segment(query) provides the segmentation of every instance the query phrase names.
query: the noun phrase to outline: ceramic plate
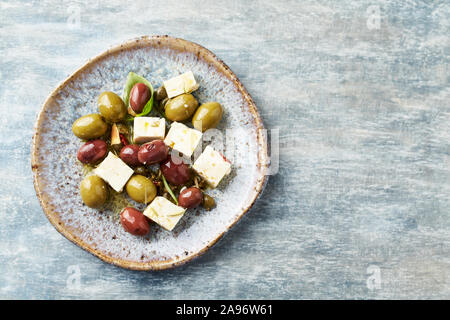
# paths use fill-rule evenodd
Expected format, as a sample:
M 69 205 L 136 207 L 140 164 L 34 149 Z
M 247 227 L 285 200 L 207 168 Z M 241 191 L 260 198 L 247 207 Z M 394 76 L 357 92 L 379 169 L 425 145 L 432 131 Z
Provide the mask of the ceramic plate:
M 189 261 L 203 253 L 222 237 L 251 207 L 262 190 L 266 181 L 268 166 L 267 145 L 262 122 L 255 105 L 247 91 L 229 68 L 211 52 L 200 45 L 181 39 L 164 36 L 154 36 L 135 39 L 115 47 L 90 60 L 60 85 L 46 100 L 36 122 L 32 151 L 32 164 L 35 188 L 45 214 L 58 231 L 71 241 L 105 261 L 126 268 L 141 270 L 153 270 L 169 268 Z M 210 144 L 222 151 L 233 164 L 233 171 L 217 188 L 208 192 L 216 199 L 217 207 L 209 212 L 202 209 L 189 209 L 172 232 L 166 231 L 155 224 L 151 224 L 151 232 L 145 237 L 137 237 L 125 232 L 118 219 L 119 210 L 128 204 L 142 210 L 144 206 L 138 205 L 124 195 L 117 196 L 99 211 L 83 205 L 79 192 L 79 185 L 86 171 L 76 158 L 77 150 L 83 143 L 72 134 L 71 127 L 73 122 L 82 115 L 98 112 L 96 100 L 101 91 L 114 91 L 121 96 L 128 72 L 133 71 L 147 78 L 157 88 L 164 80 L 192 69 L 201 87 L 194 94 L 201 103 L 212 100 L 220 102 L 224 108 L 224 116 L 218 128 L 219 133 L 205 138 L 203 147 Z

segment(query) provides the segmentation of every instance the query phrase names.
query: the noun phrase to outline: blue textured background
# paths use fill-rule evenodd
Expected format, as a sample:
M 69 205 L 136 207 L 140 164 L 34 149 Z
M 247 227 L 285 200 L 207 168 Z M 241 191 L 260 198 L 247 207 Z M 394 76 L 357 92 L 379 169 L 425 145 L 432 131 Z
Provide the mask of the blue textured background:
M 450 6 L 449 1 L 225 1 L 136 1 L 128 5 L 121 1 L 48 1 L 0 1 L 0 28 L 0 164 L 0 298 L 148 298 L 155 299 L 174 298 L 450 298 L 450 171 L 450 127 L 449 52 Z M 53 88 L 88 59 L 115 44 L 145 34 L 167 34 L 200 43 L 221 57 L 240 78 L 254 98 L 268 130 L 278 128 L 280 139 L 280 168 L 278 174 L 271 177 L 264 194 L 251 213 L 216 246 L 199 259 L 176 269 L 153 273 L 127 271 L 104 263 L 66 240 L 48 222 L 35 195 L 30 164 L 30 149 L 34 121 L 42 103 Z

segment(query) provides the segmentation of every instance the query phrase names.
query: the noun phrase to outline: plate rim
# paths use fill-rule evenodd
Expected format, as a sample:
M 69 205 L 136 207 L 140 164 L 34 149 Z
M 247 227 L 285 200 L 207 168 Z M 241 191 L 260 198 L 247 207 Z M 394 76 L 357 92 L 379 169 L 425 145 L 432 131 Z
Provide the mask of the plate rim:
M 169 269 L 186 263 L 202 255 L 221 239 L 233 226 L 237 224 L 252 207 L 257 199 L 262 193 L 269 177 L 269 162 L 267 140 L 263 123 L 255 103 L 246 89 L 238 78 L 224 62 L 208 49 L 194 42 L 166 35 L 156 35 L 154 36 L 143 36 L 127 40 L 110 48 L 89 60 L 73 72 L 54 89 L 45 100 L 37 116 L 33 130 L 31 150 L 31 163 L 34 187 L 42 209 L 50 222 L 60 234 L 81 248 L 98 257 L 103 261 L 126 269 L 148 271 Z M 39 155 L 39 137 L 44 113 L 59 91 L 63 88 L 75 77 L 96 63 L 113 54 L 145 47 L 157 47 L 162 45 L 183 52 L 189 52 L 196 53 L 198 58 L 202 57 L 206 62 L 211 64 L 235 85 L 243 96 L 248 105 L 256 127 L 258 152 L 258 174 L 254 188 L 244 207 L 232 223 L 227 225 L 225 230 L 201 249 L 189 255 L 163 261 L 155 260 L 144 262 L 132 261 L 119 258 L 114 258 L 94 248 L 70 231 L 59 218 L 59 214 L 46 200 L 39 181 L 39 170 L 40 164 Z

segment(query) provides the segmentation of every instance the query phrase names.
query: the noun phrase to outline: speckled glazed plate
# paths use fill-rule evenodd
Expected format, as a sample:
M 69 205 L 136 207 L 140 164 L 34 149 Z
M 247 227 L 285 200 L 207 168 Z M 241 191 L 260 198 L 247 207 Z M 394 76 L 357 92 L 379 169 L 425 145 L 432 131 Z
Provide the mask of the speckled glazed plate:
M 32 151 L 32 165 L 36 192 L 45 213 L 56 229 L 68 239 L 105 261 L 126 268 L 140 270 L 151 270 L 164 269 L 185 263 L 202 254 L 222 237 L 251 207 L 262 191 L 266 181 L 268 166 L 267 145 L 262 122 L 255 105 L 245 88 L 229 68 L 211 52 L 200 45 L 181 39 L 164 36 L 154 36 L 135 39 L 114 47 L 90 60 L 55 89 L 45 101 L 36 123 Z M 98 112 L 96 101 L 99 94 L 107 90 L 121 95 L 128 72 L 133 71 L 148 78 L 156 88 L 165 80 L 189 70 L 193 71 L 201 87 L 194 93 L 200 102 L 215 100 L 223 105 L 225 114 L 218 128 L 219 134 L 204 139 L 203 148 L 210 143 L 223 152 L 233 164 L 232 173 L 215 189 L 208 192 L 216 199 L 217 207 L 209 212 L 202 209 L 189 209 L 171 233 L 152 223 L 150 233 L 145 237 L 137 237 L 125 232 L 117 218 L 121 208 L 130 205 L 142 210 L 145 206 L 136 204 L 125 195 L 117 196 L 100 210 L 91 209 L 83 205 L 79 192 L 79 185 L 85 173 L 85 169 L 76 159 L 77 150 L 83 143 L 72 134 L 71 127 L 73 122 L 82 115 Z

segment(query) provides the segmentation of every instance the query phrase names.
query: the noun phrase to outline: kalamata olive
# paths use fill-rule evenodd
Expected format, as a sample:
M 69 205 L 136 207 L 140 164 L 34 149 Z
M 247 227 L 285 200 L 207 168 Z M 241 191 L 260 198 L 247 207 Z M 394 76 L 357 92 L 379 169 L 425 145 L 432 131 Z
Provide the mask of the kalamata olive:
M 179 158 L 175 163 L 169 155 L 168 159 L 161 163 L 160 168 L 165 178 L 171 183 L 175 185 L 182 185 L 188 182 L 190 178 L 190 174 L 189 167 Z
M 92 208 L 97 208 L 101 206 L 106 202 L 108 195 L 108 188 L 105 182 L 98 176 L 93 175 L 87 177 L 82 180 L 80 187 L 80 191 L 81 197 L 84 203 L 88 206 Z
M 204 194 L 203 197 L 203 202 L 202 204 L 205 209 L 209 211 L 210 210 L 215 207 L 215 199 L 210 196 L 206 194 Z
M 131 207 L 127 207 L 123 209 L 120 215 L 120 220 L 124 230 L 134 235 L 145 235 L 150 231 L 150 226 L 146 218 L 143 213 Z
M 138 154 L 140 147 L 140 146 L 135 144 L 131 144 L 123 147 L 120 152 L 120 158 L 127 164 L 131 166 L 137 166 L 141 164 L 139 160 L 138 159 Z
M 106 155 L 107 151 L 107 145 L 105 141 L 99 139 L 93 140 L 87 142 L 79 148 L 77 155 L 78 160 L 83 163 L 88 164 L 94 164 L 98 162 Z
M 150 99 L 151 97 L 151 92 L 149 88 L 143 83 L 136 83 L 133 87 L 130 92 L 129 102 L 131 107 L 136 114 L 141 113 L 144 108 L 144 107 Z
M 98 114 L 89 114 L 79 118 L 73 123 L 72 128 L 73 133 L 79 138 L 88 140 L 89 139 L 93 139 L 98 138 L 104 135 L 108 129 L 108 125 L 104 121 L 102 117 Z
M 157 163 L 162 161 L 166 159 L 168 155 L 169 151 L 168 147 L 167 147 L 162 140 L 154 140 L 150 142 L 140 146 L 138 154 L 138 158 L 141 163 L 148 165 Z
M 192 187 L 182 190 L 178 198 L 178 205 L 185 208 L 194 208 L 201 204 L 203 200 L 203 196 L 202 192 L 199 188 L 193 187 Z

